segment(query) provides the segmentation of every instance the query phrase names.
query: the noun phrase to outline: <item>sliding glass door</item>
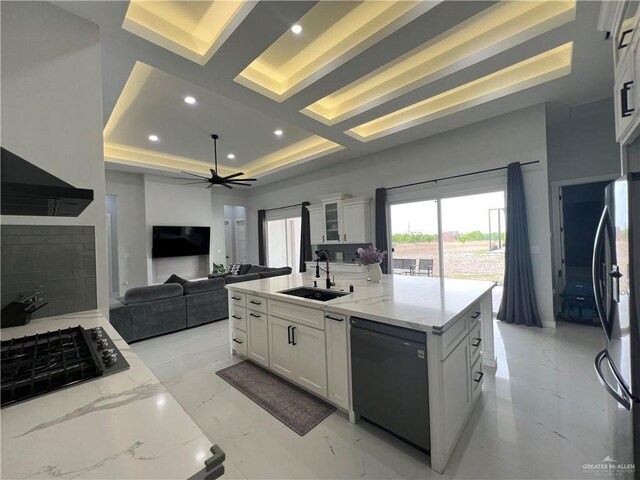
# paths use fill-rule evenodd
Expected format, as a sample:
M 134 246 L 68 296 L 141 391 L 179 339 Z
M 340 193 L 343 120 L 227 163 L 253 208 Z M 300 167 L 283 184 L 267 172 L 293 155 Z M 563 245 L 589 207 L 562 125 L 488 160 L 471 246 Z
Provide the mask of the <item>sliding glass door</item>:
M 496 281 L 501 286 L 504 273 L 504 244 L 506 236 L 505 207 L 504 190 L 483 193 L 445 197 L 431 200 L 392 204 L 390 206 L 393 273 L 403 275 L 413 275 Z
M 299 262 L 300 252 L 301 217 L 297 217 L 283 218 L 267 220 L 267 266 L 272 267 L 276 267 L 291 266 L 295 272 Z

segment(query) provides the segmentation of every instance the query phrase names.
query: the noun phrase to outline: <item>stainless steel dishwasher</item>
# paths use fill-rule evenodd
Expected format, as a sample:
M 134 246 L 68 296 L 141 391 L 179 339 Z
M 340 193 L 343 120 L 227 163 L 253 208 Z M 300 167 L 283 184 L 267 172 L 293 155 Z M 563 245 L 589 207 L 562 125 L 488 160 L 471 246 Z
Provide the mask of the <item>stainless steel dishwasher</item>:
M 352 374 L 352 387 L 354 411 L 363 418 L 426 451 L 430 451 L 430 439 L 428 393 L 428 378 L 426 352 L 426 333 L 352 317 L 350 333 Z

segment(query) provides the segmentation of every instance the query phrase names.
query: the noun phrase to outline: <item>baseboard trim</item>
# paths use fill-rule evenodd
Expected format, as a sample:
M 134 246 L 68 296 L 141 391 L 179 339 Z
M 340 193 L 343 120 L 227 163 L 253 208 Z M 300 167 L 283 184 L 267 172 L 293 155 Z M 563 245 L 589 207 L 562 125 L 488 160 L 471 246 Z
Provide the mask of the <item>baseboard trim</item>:
M 555 329 L 556 327 L 556 322 L 554 321 L 544 321 L 542 322 L 543 328 L 550 328 Z

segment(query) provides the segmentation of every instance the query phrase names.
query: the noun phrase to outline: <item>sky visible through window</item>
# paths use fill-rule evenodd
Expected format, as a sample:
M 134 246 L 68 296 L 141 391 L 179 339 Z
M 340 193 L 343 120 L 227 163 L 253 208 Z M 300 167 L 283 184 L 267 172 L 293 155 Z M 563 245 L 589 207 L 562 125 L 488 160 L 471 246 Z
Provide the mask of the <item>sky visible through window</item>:
M 444 232 L 456 231 L 462 233 L 477 231 L 488 233 L 489 223 L 488 217 L 490 209 L 499 208 L 504 208 L 504 191 L 448 198 L 442 199 L 442 227 Z M 392 205 L 391 212 L 392 233 L 413 233 L 438 234 L 437 215 L 437 205 L 435 200 L 429 200 L 404 204 Z

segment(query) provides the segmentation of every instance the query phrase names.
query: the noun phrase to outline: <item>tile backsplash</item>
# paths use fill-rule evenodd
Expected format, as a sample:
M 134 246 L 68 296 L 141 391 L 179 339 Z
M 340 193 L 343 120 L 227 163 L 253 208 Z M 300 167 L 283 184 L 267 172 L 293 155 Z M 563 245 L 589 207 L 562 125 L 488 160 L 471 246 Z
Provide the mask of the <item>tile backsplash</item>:
M 326 250 L 329 254 L 331 262 L 341 261 L 347 263 L 357 263 L 356 259 L 356 250 L 359 248 L 369 247 L 370 243 L 364 244 L 331 244 L 317 245 L 317 250 Z M 337 260 L 337 254 L 342 252 L 342 260 Z M 315 260 L 315 253 L 313 257 Z
M 43 286 L 44 296 L 48 304 L 34 314 L 32 318 L 38 318 L 93 309 L 97 308 L 95 230 L 93 226 L 14 225 L 2 225 L 0 229 L 1 245 L 1 302 L 3 307 L 21 294 L 39 286 Z

